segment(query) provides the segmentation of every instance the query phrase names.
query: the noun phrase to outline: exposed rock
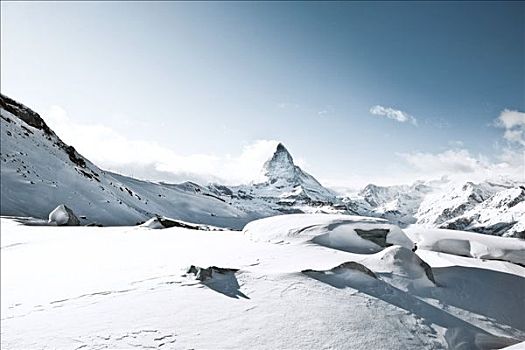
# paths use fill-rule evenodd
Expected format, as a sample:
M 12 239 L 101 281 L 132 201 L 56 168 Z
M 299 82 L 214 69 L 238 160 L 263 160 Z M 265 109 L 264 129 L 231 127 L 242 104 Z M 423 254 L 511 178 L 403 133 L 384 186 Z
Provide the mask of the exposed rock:
M 29 125 L 35 128 L 42 130 L 47 134 L 54 134 L 51 130 L 40 116 L 39 114 L 33 111 L 20 103 L 17 102 L 2 94 L 0 94 L 0 106 L 12 114 L 17 116 Z
M 391 231 L 388 229 L 376 229 L 366 230 L 358 229 L 354 229 L 357 234 L 362 238 L 371 241 L 380 246 L 384 248 L 387 247 L 392 246 L 392 244 L 386 242 L 387 238 L 387 234 Z
M 359 263 L 353 261 L 349 261 L 341 264 L 329 270 L 328 269 L 329 272 L 338 273 L 342 273 L 346 271 L 344 270 L 355 270 L 363 273 L 375 279 L 377 279 L 377 277 L 374 272 L 369 269 L 365 266 Z M 326 273 L 328 271 L 323 271 L 308 269 L 307 270 L 303 270 L 302 273 L 308 274 L 309 273 Z
M 180 220 L 173 219 L 158 215 L 143 223 L 139 224 L 141 227 L 145 227 L 153 229 L 162 229 L 167 228 L 178 227 L 195 230 L 212 231 L 218 231 L 226 229 L 208 225 L 191 223 Z
M 187 269 L 187 274 L 194 274 L 196 279 L 200 281 L 205 281 L 212 278 L 214 273 L 225 274 L 230 273 L 234 273 L 238 271 L 238 269 L 226 268 L 222 268 L 214 266 L 208 267 L 209 268 L 204 268 L 192 265 Z
M 364 273 L 372 277 L 377 279 L 377 276 L 369 269 L 365 266 L 359 263 L 352 261 L 348 262 L 345 262 L 338 266 L 331 269 L 332 272 L 339 272 L 345 269 L 350 269 L 359 271 Z

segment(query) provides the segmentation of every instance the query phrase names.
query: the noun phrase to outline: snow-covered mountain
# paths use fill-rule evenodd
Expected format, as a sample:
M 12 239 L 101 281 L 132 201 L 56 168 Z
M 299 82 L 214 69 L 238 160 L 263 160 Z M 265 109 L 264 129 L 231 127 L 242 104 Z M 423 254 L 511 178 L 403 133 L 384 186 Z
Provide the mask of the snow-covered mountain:
M 234 228 L 241 228 L 248 222 L 256 218 L 291 212 L 303 212 L 334 211 L 332 204 L 336 202 L 336 194 L 325 188 L 313 177 L 296 166 L 291 155 L 282 144 L 278 145 L 274 154 L 264 165 L 262 171 L 266 181 L 231 187 L 216 184 L 204 186 L 191 182 L 176 184 L 148 182 L 102 170 L 76 151 L 74 147 L 66 144 L 52 131 L 37 113 L 4 95 L 0 95 L 1 118 L 1 215 L 45 217 L 58 205 L 65 204 L 80 217 L 83 224 L 92 223 L 107 225 L 130 225 L 145 221 L 154 216 L 160 215 L 191 222 Z
M 445 180 L 425 182 L 418 181 L 412 185 L 392 186 L 384 186 L 368 185 L 356 195 L 345 200 L 350 209 L 361 215 L 380 217 L 403 226 L 411 224 L 417 224 L 427 227 L 435 227 L 471 231 L 482 233 L 515 237 L 525 237 L 525 184 L 507 179 L 482 181 L 479 183 L 468 182 L 461 184 L 451 184 Z
M 466 230 L 483 233 L 525 238 L 525 186 L 517 184 L 499 184 L 491 182 L 484 182 L 477 184 L 469 182 L 461 186 L 457 186 L 438 195 L 430 196 L 423 202 L 417 213 L 418 223 L 428 226 L 461 230 Z
M 304 171 L 298 166 L 294 164 L 293 158 L 283 144 L 279 143 L 274 153 L 264 164 L 261 171 L 264 180 L 243 185 L 229 187 L 217 184 L 208 185 L 209 190 L 237 207 L 259 212 L 266 216 L 288 213 L 317 212 L 347 212 L 346 208 L 334 192 L 324 187 L 311 175 Z
M 415 223 L 416 221 L 415 215 L 421 203 L 427 194 L 429 194 L 436 186 L 432 183 L 417 182 L 411 185 L 385 186 L 378 186 L 373 184 L 369 184 L 356 195 L 344 200 L 352 210 L 361 215 L 375 216 L 384 218 L 399 225 L 404 226 Z
M 284 200 L 300 200 L 306 202 L 313 203 L 317 202 L 322 203 L 330 203 L 335 201 L 335 193 L 322 186 L 315 178 L 294 164 L 292 156 L 288 151 L 283 144 L 279 143 L 273 156 L 263 165 L 263 173 L 267 180 L 263 182 L 254 185 L 255 189 L 259 196 L 266 197 L 278 196 Z
M 416 223 L 424 226 L 465 230 L 491 234 L 518 237 L 525 237 L 525 183 L 512 181 L 485 181 L 477 184 L 470 182 L 452 187 L 446 180 L 418 182 L 411 185 L 393 186 L 378 186 L 371 184 L 352 197 L 340 197 L 294 163 L 292 155 L 282 143 L 277 146 L 274 153 L 262 166 L 262 180 L 238 186 L 226 186 L 219 184 L 201 185 L 191 182 L 179 184 L 155 183 L 136 179 L 102 170 L 78 153 L 73 146 L 67 145 L 52 131 L 38 114 L 6 96 L 0 95 L 1 119 L 1 215 L 45 217 L 58 205 L 64 204 L 80 217 L 81 224 L 96 223 L 107 225 L 130 225 L 145 221 L 157 215 L 194 223 L 225 227 L 240 228 L 253 219 L 282 214 L 297 213 L 329 213 L 354 214 L 384 218 L 403 227 Z

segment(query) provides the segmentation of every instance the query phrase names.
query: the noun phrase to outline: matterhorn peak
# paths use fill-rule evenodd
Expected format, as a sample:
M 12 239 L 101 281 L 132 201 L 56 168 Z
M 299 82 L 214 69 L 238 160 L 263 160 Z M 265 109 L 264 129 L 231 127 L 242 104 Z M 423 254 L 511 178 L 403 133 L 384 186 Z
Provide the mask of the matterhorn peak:
M 275 151 L 271 159 L 268 160 L 267 163 L 276 162 L 285 162 L 294 165 L 293 158 L 289 152 L 286 148 L 281 142 L 277 146 Z
M 263 171 L 264 175 L 271 179 L 274 178 L 286 178 L 294 175 L 295 171 L 295 165 L 292 156 L 283 144 L 279 143 L 277 146 L 275 151 L 270 159 L 266 161 L 263 167 Z

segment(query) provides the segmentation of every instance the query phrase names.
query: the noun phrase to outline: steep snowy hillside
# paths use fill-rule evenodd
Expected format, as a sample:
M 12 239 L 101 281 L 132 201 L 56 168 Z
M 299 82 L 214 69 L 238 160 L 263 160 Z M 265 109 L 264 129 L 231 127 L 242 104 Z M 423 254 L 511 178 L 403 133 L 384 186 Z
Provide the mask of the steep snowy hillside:
M 197 223 L 239 228 L 257 215 L 240 210 L 209 193 L 199 193 L 183 185 L 166 185 L 137 180 L 101 170 L 81 155 L 71 146 L 66 145 L 46 124 L 40 116 L 26 107 L 0 94 L 1 132 L 1 215 L 30 216 L 47 219 L 49 213 L 59 204 L 65 204 L 81 218 L 83 224 L 96 223 L 107 225 L 131 225 L 148 219 L 157 214 Z
M 474 258 L 449 254 L 454 253 L 465 255 L 464 232 L 448 231 L 444 241 L 432 233 L 430 242 L 424 229 L 412 235 L 420 247 L 415 253 L 408 249 L 412 244 L 401 230 L 383 220 L 339 215 L 279 215 L 252 222 L 244 231 L 206 231 L 177 227 L 155 230 L 145 227 L 63 227 L 23 226 L 10 219 L 1 219 L 1 348 L 17 350 L 42 349 L 341 349 L 433 350 L 438 349 L 498 349 L 525 341 L 525 302 L 522 295 L 525 285 L 525 268 L 507 261 L 481 260 L 488 258 L 525 260 L 525 243 L 520 240 L 474 234 L 469 252 Z M 431 250 L 442 248 L 447 244 L 452 249 L 445 253 Z

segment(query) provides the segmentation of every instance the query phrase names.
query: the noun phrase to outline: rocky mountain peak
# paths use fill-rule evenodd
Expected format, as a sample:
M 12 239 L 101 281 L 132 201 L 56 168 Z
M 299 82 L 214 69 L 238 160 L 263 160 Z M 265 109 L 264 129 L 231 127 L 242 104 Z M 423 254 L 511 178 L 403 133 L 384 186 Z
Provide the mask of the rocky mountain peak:
M 263 171 L 264 175 L 271 179 L 276 178 L 288 178 L 294 176 L 295 170 L 295 165 L 292 156 L 283 144 L 279 142 L 274 153 L 270 159 L 266 161 L 263 167 Z

